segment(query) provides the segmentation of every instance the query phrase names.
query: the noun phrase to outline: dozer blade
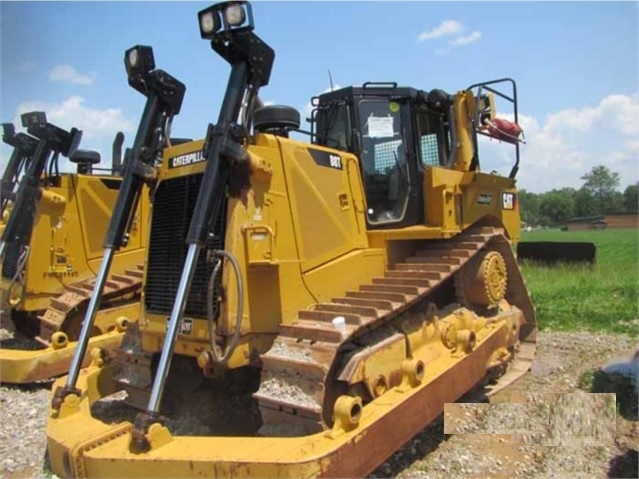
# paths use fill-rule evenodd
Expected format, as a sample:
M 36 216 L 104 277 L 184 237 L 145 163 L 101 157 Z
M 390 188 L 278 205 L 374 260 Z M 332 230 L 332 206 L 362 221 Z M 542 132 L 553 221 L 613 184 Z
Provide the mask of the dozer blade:
M 51 379 L 66 373 L 72 360 L 77 344 L 70 330 L 79 329 L 79 322 L 83 318 L 77 313 L 82 311 L 89 299 L 91 290 L 86 288 L 94 280 L 88 280 L 70 286 L 65 292 L 51 299 L 49 308 L 38 317 L 40 332 L 36 338 L 23 340 L 0 342 L 0 383 L 22 384 Z M 91 350 L 97 348 L 108 350 L 116 349 L 122 341 L 125 325 L 121 319 L 131 320 L 139 315 L 139 292 L 141 285 L 142 266 L 139 265 L 118 275 L 113 275 L 107 288 L 107 299 L 112 301 L 99 310 L 95 332 L 105 332 L 91 337 L 82 361 L 83 366 L 87 366 L 91 361 Z
M 152 448 L 147 452 L 133 452 L 129 449 L 131 422 L 108 424 L 91 416 L 91 403 L 116 391 L 113 365 L 83 369 L 77 385 L 83 392 L 81 398 L 70 396 L 61 407 L 59 415 L 50 414 L 47 426 L 48 448 L 51 467 L 56 474 L 67 477 L 137 477 L 363 477 L 421 429 L 440 414 L 440 404 L 455 401 L 482 379 L 493 352 L 503 344 L 503 328 L 495 328 L 479 341 L 471 355 L 443 355 L 429 364 L 420 383 L 405 382 L 393 388 L 361 409 L 351 408 L 353 425 L 336 426 L 328 430 L 303 437 L 197 437 L 173 436 L 163 428 L 150 428 Z M 65 384 L 61 378 L 54 386 Z

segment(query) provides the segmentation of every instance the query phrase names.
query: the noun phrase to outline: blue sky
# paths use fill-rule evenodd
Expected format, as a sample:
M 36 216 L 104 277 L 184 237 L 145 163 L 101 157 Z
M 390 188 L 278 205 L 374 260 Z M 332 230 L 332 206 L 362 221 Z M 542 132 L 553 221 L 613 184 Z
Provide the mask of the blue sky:
M 339 87 L 371 81 L 392 81 L 426 90 L 439 87 L 452 93 L 476 82 L 508 76 L 518 83 L 520 121 L 526 136 L 519 179 L 519 187 L 538 192 L 565 186 L 581 187 L 580 177 L 596 164 L 606 164 L 621 174 L 621 189 L 639 180 L 638 2 L 278 2 L 258 1 L 253 3 L 256 31 L 277 52 L 270 84 L 260 92 L 265 101 L 294 106 L 306 114 L 310 97 L 329 88 L 328 68 Z M 173 126 L 173 136 L 202 138 L 208 123 L 216 120 L 230 68 L 199 36 L 197 13 L 207 2 L 0 2 L 0 82 L 1 120 L 18 122 L 20 112 L 43 108 L 51 121 L 65 128 L 77 127 L 84 131 L 83 147 L 100 150 L 105 164 L 110 165 L 110 144 L 117 130 L 124 131 L 130 146 L 145 100 L 127 84 L 123 61 L 124 51 L 137 43 L 154 46 L 156 64 L 188 85 L 183 107 Z M 507 172 L 512 157 L 493 143 L 482 145 L 483 168 Z M 11 150 L 2 144 L 0 161 L 6 161 Z

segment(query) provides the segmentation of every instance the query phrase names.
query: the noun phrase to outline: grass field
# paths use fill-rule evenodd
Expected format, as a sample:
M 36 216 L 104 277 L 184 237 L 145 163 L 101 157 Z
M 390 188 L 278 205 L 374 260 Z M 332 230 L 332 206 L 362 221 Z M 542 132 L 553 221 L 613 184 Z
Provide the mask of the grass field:
M 595 266 L 573 265 L 564 265 L 545 267 L 524 263 L 521 268 L 537 311 L 537 319 L 540 329 L 604 331 L 629 334 L 639 336 L 638 302 L 639 288 L 638 231 L 633 229 L 585 231 L 574 232 L 553 230 L 542 230 L 522 233 L 522 241 L 592 241 L 597 247 L 597 260 Z

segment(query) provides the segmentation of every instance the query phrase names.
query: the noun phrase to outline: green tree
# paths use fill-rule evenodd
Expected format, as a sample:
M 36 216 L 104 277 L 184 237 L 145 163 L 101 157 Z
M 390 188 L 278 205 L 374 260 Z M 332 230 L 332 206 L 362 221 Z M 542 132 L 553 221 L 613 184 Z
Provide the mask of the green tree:
M 614 191 L 607 202 L 606 207 L 605 213 L 613 214 L 617 213 L 621 213 L 625 211 L 624 204 L 624 197 L 622 193 L 618 191 Z
M 553 190 L 542 195 L 540 201 L 540 213 L 545 220 L 545 224 L 558 225 L 563 223 L 570 218 L 574 216 L 574 200 L 575 190 L 571 188 L 565 188 L 560 190 Z
M 525 190 L 520 190 L 518 193 L 520 205 L 520 213 L 521 219 L 530 225 L 538 225 L 540 220 L 539 205 L 540 202 L 539 195 Z
M 578 217 L 586 217 L 598 215 L 602 213 L 600 210 L 598 201 L 590 190 L 582 188 L 576 192 L 574 198 L 574 214 Z
M 592 168 L 592 170 L 580 178 L 585 181 L 583 188 L 591 192 L 596 199 L 599 205 L 600 212 L 610 212 L 612 205 L 613 194 L 617 189 L 619 185 L 619 174 L 610 170 L 606 165 L 599 165 Z
M 628 186 L 625 190 L 623 194 L 624 200 L 623 199 L 625 211 L 630 212 L 637 212 L 639 209 L 639 199 L 638 194 L 639 186 L 639 182 Z

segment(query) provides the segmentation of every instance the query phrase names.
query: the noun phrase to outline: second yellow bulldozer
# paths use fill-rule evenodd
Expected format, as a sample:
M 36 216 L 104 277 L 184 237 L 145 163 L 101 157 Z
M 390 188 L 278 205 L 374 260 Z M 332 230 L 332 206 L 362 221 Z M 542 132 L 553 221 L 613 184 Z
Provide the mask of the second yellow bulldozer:
M 1 298 L 2 326 L 13 332 L 13 337 L 4 339 L 0 346 L 0 380 L 4 383 L 27 383 L 51 378 L 64 373 L 68 369 L 102 253 L 101 244 L 122 180 L 118 172 L 123 135 L 119 132 L 114 143 L 114 168 L 107 172 L 98 171 L 99 153 L 77 149 L 82 134 L 77 130 L 65 131 L 47 122 L 44 112 L 30 112 L 21 117 L 28 133 L 15 133 L 14 125 L 4 124 L 3 140 L 15 148 L 3 175 L 2 202 L 3 216 L 7 217 L 2 239 Z M 103 306 L 92 330 L 91 345 L 103 347 L 119 344 L 125 327 L 124 316 L 132 319 L 137 316 L 141 286 L 148 205 L 147 200 L 135 213 L 128 245 L 118 255 Z M 77 173 L 58 173 L 58 155 L 68 156 L 77 166 Z
M 478 83 L 453 94 L 371 82 L 326 93 L 316 98 L 310 142 L 291 137 L 301 133 L 299 112 L 285 106 L 262 106 L 257 94 L 269 81 L 275 52 L 255 33 L 250 3 L 235 1 L 216 4 L 198 13 L 201 35 L 232 68 L 218 120 L 201 140 L 164 148 L 162 160 L 146 178 L 153 192 L 148 246 L 139 324 L 128 328 L 117 355 L 95 350 L 90 368 L 74 367 L 54 385 L 47 432 L 50 467 L 58 476 L 70 477 L 364 477 L 442 412 L 446 402 L 453 402 L 480 384 L 493 392 L 525 373 L 534 359 L 536 317 L 511 248 L 521 233 L 515 178 L 519 163 L 516 85 L 509 79 Z M 481 172 L 478 136 L 484 135 L 515 145 L 517 162 L 508 176 Z M 152 85 L 158 75 L 149 47 L 138 46 L 125 53 L 130 84 Z M 514 123 L 496 118 L 496 100 L 514 107 Z M 147 91 L 147 105 L 157 103 L 170 110 L 166 98 Z M 138 170 L 151 164 L 134 155 Z

